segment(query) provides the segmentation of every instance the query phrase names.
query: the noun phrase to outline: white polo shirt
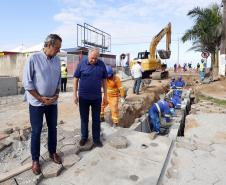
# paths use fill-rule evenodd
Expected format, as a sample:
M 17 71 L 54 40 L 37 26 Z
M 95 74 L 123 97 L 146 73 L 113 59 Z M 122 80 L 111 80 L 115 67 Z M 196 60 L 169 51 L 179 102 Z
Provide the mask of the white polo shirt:
M 143 70 L 140 64 L 136 63 L 137 64 L 134 64 L 131 70 L 131 73 L 134 78 L 138 78 L 142 77 L 142 74 Z

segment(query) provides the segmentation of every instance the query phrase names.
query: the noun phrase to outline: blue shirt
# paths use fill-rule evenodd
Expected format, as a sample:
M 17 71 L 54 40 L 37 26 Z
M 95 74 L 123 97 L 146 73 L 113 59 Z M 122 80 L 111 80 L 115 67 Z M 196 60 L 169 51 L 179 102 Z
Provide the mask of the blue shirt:
M 163 100 L 159 100 L 157 103 L 160 109 L 161 115 L 163 115 L 165 117 L 166 121 L 166 122 L 170 122 L 170 109 L 168 104 L 169 103 Z M 159 113 L 158 109 L 156 105 L 157 104 L 153 104 L 149 111 L 149 115 L 151 111 L 152 108 L 152 111 L 157 112 Z
M 24 70 L 23 80 L 23 84 L 25 89 L 25 98 L 29 103 L 30 104 L 34 106 L 44 106 L 44 104 L 39 101 L 31 95 L 28 91 L 29 90 L 36 90 L 41 96 L 50 97 L 54 96 L 57 89 L 60 89 L 60 80 L 61 72 L 60 59 L 56 56 L 51 58 L 51 59 L 47 58 L 47 57 L 43 51 L 31 55 L 26 64 Z M 58 102 L 54 102 L 55 105 Z
M 79 96 L 84 98 L 86 99 L 93 100 L 101 98 L 101 91 L 102 81 L 107 78 L 107 73 L 105 65 L 101 60 L 97 60 L 96 64 L 90 64 L 88 61 L 88 59 L 86 59 L 79 63 L 77 68 L 74 74 L 74 77 L 79 78 Z
M 182 80 L 178 80 L 178 82 L 177 80 L 175 84 L 176 88 L 181 88 L 185 86 L 185 82 Z

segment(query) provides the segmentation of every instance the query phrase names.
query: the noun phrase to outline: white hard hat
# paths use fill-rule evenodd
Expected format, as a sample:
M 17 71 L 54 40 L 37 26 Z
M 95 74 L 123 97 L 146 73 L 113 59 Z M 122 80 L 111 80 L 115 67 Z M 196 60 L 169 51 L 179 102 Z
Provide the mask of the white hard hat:
M 141 63 L 142 61 L 143 60 L 139 59 L 138 58 L 137 63 Z
M 61 65 L 66 65 L 66 63 L 67 62 L 63 61 L 62 60 Z

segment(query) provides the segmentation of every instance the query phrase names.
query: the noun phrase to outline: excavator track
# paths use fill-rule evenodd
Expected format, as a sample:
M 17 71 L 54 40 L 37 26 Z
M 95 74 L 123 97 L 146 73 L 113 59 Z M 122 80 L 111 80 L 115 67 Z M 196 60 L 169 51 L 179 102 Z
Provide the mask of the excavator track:
M 157 71 L 159 72 L 153 72 L 152 75 L 151 74 L 153 80 L 159 80 L 163 79 L 168 78 L 169 74 L 169 72 L 167 71 L 161 71 L 163 72 Z

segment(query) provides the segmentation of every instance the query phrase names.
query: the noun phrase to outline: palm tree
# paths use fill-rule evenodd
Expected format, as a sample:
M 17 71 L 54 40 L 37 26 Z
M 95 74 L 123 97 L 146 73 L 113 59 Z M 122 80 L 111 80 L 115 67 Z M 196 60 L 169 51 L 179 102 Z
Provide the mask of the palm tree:
M 183 36 L 181 41 L 185 42 L 191 39 L 193 45 L 190 49 L 190 50 L 201 51 L 207 51 L 211 53 L 211 66 L 214 67 L 212 66 L 218 67 L 218 54 L 222 33 L 222 29 L 223 19 L 222 14 L 220 10 L 220 8 L 217 4 L 213 4 L 208 8 L 203 8 L 197 7 L 189 11 L 187 15 L 195 19 L 194 24 L 192 28 L 187 30 Z

